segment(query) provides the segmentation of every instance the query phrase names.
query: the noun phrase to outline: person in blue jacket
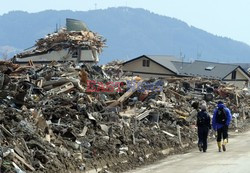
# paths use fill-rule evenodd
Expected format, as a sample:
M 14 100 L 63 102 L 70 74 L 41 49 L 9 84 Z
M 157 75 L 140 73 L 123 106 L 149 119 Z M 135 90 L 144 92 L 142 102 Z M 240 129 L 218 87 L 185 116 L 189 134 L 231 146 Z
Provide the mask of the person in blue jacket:
M 218 104 L 217 108 L 214 111 L 213 117 L 212 120 L 212 125 L 214 130 L 217 131 L 217 143 L 219 151 L 220 153 L 222 147 L 223 151 L 226 151 L 226 145 L 228 142 L 228 127 L 230 124 L 232 118 L 231 113 L 231 111 L 224 105 L 222 101 L 219 101 Z M 223 138 L 223 142 L 222 140 Z

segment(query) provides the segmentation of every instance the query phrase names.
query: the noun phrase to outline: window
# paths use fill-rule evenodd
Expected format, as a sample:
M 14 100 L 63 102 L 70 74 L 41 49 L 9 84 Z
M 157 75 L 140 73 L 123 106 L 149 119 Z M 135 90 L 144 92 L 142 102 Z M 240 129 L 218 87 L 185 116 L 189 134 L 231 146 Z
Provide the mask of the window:
M 216 67 L 214 66 L 209 66 L 205 68 L 205 70 L 210 71 L 214 69 Z
M 73 58 L 78 58 L 78 54 L 79 55 L 77 50 L 73 52 L 72 57 Z
M 236 71 L 235 69 L 232 73 L 232 79 L 235 80 L 236 78 Z
M 143 60 L 142 65 L 144 67 L 149 67 L 150 65 L 150 60 Z

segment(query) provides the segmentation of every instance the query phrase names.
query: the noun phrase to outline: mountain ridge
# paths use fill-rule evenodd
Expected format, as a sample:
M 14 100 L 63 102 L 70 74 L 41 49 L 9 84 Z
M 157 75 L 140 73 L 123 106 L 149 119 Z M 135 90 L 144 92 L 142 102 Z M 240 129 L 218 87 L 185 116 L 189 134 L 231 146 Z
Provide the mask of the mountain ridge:
M 178 19 L 156 14 L 147 10 L 137 8 L 120 7 L 86 11 L 56 10 L 48 10 L 36 13 L 31 13 L 20 11 L 14 11 L 0 16 L 0 23 L 4 24 L 0 29 L 0 47 L 9 46 L 19 49 L 24 49 L 34 45 L 35 41 L 56 30 L 56 25 L 65 26 L 65 18 L 73 18 L 84 21 L 91 30 L 104 36 L 107 40 L 107 47 L 101 56 L 101 63 L 105 63 L 112 60 L 117 59 L 127 60 L 144 54 L 173 55 L 177 57 L 185 57 L 184 60 L 189 61 L 196 59 L 213 61 L 218 62 L 243 62 L 241 63 L 249 62 L 250 52 L 250 46 L 245 43 L 226 37 L 218 36 L 202 30 L 186 23 Z

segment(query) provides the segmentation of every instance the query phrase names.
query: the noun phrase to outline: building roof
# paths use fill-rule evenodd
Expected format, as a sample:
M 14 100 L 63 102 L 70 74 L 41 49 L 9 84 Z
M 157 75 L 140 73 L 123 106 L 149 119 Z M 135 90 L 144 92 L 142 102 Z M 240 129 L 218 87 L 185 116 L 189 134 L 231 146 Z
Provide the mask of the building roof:
M 192 63 L 190 62 L 183 62 L 179 59 L 173 56 L 163 55 L 143 55 L 136 58 L 130 60 L 124 63 L 123 64 L 123 65 L 141 58 L 147 58 L 161 66 L 166 69 L 167 69 L 180 76 L 187 76 L 200 77 L 210 79 L 215 79 L 222 80 L 235 70 L 239 67 L 243 72 L 245 74 L 249 77 L 250 77 L 248 73 L 241 66 L 233 64 L 220 63 L 212 62 L 197 60 Z
M 188 66 L 192 63 L 190 62 L 185 62 L 181 61 L 183 62 L 179 61 L 172 61 L 173 65 L 174 65 L 178 72 L 178 74 L 183 75 L 184 73 L 184 71 L 187 67 Z
M 241 66 L 245 71 L 249 71 L 248 70 L 250 67 L 250 63 L 238 63 L 237 65 Z
M 188 65 L 184 66 L 183 70 L 181 73 L 182 75 L 193 76 L 197 76 L 210 79 L 217 79 L 221 80 L 228 76 L 230 73 L 239 67 L 245 72 L 241 67 L 237 65 L 220 63 L 210 62 L 197 60 L 192 63 Z
M 137 60 L 141 58 L 147 58 L 159 65 L 166 69 L 171 71 L 175 73 L 176 74 L 178 74 L 179 73 L 175 66 L 172 62 L 172 61 L 176 61 L 176 62 L 180 61 L 179 59 L 173 56 L 165 55 L 143 55 L 138 57 L 125 62 L 125 63 L 122 64 L 124 65 L 130 62 Z

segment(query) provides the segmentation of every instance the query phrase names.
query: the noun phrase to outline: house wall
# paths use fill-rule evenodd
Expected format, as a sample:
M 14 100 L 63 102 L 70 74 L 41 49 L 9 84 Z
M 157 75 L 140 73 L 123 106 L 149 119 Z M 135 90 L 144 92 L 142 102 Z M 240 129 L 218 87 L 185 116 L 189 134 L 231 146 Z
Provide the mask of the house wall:
M 250 80 L 248 76 L 246 76 L 246 73 L 245 75 L 239 67 L 236 72 L 236 78 L 234 81 L 232 78 L 232 73 L 230 73 L 225 79 L 224 77 L 224 81 L 228 82 L 229 83 L 233 84 L 237 87 L 239 88 L 250 87 L 250 83 L 249 79 Z
M 64 49 L 57 51 L 53 51 L 43 54 L 39 54 L 31 56 L 29 56 L 26 58 L 16 58 L 17 62 L 27 62 L 30 60 L 32 60 L 34 62 L 41 62 L 58 61 L 73 61 L 75 62 L 79 59 L 77 58 L 72 58 L 72 52 L 69 52 L 69 49 Z M 96 54 L 97 60 L 93 55 L 93 54 L 91 50 L 81 50 L 80 57 L 80 61 L 92 61 L 97 62 L 99 61 L 98 56 L 98 54 Z
M 80 61 L 94 61 L 99 62 L 99 59 L 97 51 L 87 50 L 81 50 L 81 56 Z
M 246 76 L 242 74 L 244 73 L 238 68 L 236 71 L 236 80 L 248 80 Z M 228 80 L 232 80 L 232 73 L 231 73 L 224 79 Z
M 127 63 L 123 66 L 123 71 L 132 72 L 134 76 L 135 75 L 139 75 L 139 76 L 148 78 L 149 77 L 165 77 L 171 75 L 175 75 L 174 73 L 169 70 L 166 69 L 162 67 L 156 63 L 152 61 L 150 61 L 150 66 L 148 67 L 144 67 L 143 64 L 143 60 L 149 60 L 146 58 L 142 58 L 135 60 L 131 62 Z
M 66 59 L 71 58 L 71 55 L 68 54 L 68 49 L 64 49 L 62 50 L 57 51 L 53 51 L 43 54 L 39 54 L 31 56 L 29 56 L 25 58 L 17 58 L 17 61 L 20 62 L 26 62 L 30 60 L 35 61 L 51 61 L 55 60 L 56 61 L 62 61 Z
M 139 76 L 143 78 L 164 78 L 169 77 L 169 75 L 165 75 L 159 74 L 161 75 L 154 74 L 150 74 L 146 73 L 148 74 L 143 73 L 133 72 L 132 75 L 135 76 Z

